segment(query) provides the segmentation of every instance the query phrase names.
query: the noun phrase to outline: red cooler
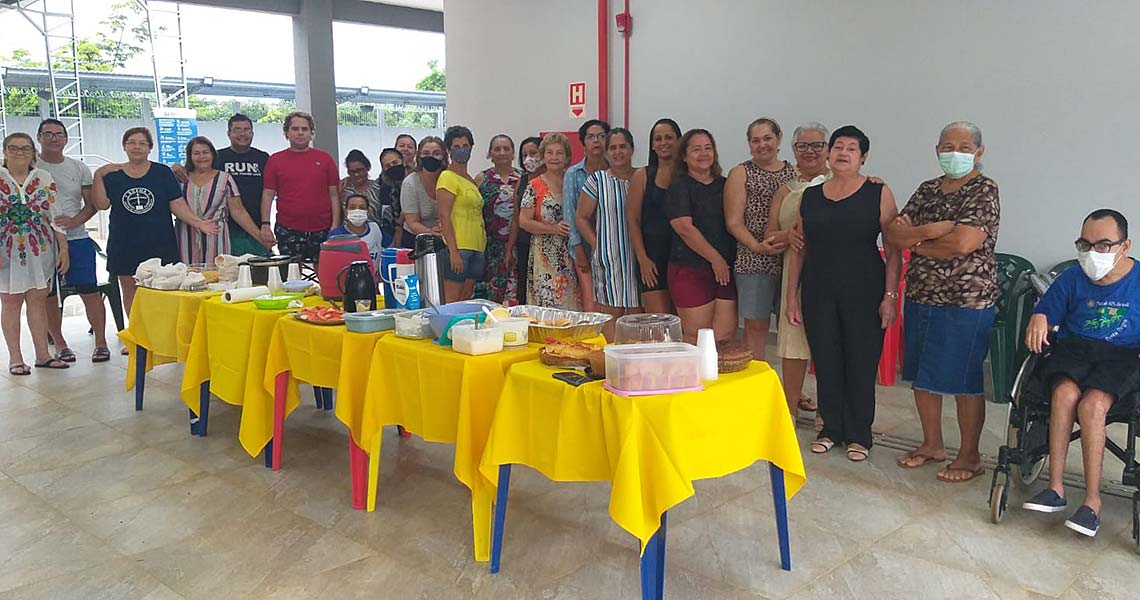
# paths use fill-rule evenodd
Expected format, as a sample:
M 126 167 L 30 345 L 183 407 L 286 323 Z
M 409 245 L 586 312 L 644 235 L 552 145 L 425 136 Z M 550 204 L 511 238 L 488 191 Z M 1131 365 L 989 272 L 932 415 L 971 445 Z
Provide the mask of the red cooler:
M 321 245 L 318 266 L 318 278 L 322 297 L 326 299 L 340 300 L 344 294 L 338 289 L 337 277 L 341 270 L 354 261 L 367 261 L 375 281 L 376 276 L 375 267 L 371 259 L 366 243 L 355 235 L 349 234 L 331 236 Z

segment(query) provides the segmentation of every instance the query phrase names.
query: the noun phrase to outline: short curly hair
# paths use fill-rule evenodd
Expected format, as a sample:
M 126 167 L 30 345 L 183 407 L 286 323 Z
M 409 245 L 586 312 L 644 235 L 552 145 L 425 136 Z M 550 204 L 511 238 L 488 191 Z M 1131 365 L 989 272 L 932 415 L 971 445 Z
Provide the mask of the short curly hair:
M 571 160 L 572 154 L 572 148 L 570 140 L 563 134 L 559 132 L 551 132 L 544 136 L 539 146 L 540 155 L 544 157 L 546 150 L 550 145 L 557 144 L 561 144 L 564 148 L 567 164 Z

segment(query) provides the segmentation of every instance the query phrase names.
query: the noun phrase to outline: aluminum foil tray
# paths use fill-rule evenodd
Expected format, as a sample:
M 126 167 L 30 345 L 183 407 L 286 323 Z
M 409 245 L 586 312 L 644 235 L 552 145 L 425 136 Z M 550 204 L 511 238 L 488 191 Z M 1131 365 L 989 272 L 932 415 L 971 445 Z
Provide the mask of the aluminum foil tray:
M 512 317 L 524 316 L 537 320 L 540 324 L 532 323 L 529 328 L 529 338 L 531 342 L 543 343 L 546 339 L 569 340 L 581 340 L 599 336 L 603 325 L 613 318 L 609 314 L 599 313 L 578 312 L 530 305 L 521 305 L 508 308 Z M 562 325 L 552 325 L 567 319 L 570 324 Z

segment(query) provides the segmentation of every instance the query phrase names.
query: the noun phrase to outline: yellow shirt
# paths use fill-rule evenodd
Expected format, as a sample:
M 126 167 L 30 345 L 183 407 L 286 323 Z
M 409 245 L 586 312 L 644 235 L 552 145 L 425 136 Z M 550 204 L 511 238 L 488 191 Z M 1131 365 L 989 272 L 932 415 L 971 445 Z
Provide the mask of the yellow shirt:
M 454 194 L 455 200 L 451 213 L 451 221 L 455 234 L 457 246 L 461 250 L 485 251 L 486 243 L 485 227 L 483 217 L 483 197 L 473 182 L 449 170 L 444 170 L 439 177 L 436 190 L 446 190 Z

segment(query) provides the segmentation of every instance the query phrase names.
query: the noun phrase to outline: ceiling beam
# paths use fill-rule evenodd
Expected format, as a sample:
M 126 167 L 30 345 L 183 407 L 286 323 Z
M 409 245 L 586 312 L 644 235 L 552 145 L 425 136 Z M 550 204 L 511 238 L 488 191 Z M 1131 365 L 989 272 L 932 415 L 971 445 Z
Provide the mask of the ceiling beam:
M 299 15 L 302 1 L 318 1 L 331 2 L 334 21 L 398 28 L 439 33 L 443 33 L 443 12 L 358 0 L 180 0 L 184 4 L 197 5 L 271 13 L 292 16 Z

